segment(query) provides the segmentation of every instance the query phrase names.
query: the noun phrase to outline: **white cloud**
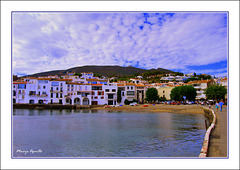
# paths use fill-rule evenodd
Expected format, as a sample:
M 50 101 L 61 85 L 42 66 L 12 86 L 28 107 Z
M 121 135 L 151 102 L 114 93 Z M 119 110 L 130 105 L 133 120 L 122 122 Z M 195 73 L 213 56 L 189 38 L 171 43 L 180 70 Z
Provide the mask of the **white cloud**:
M 13 14 L 13 57 L 14 63 L 13 68 L 13 72 L 24 72 L 30 74 L 48 70 L 65 69 L 78 66 L 95 64 L 104 65 L 126 65 L 139 63 L 139 67 L 149 68 L 158 68 L 187 70 L 187 66 L 196 65 L 206 65 L 227 60 L 227 32 L 225 14 L 221 13 L 177 13 L 172 16 L 168 14 L 155 15 L 151 12 L 147 18 L 141 13 L 66 13 L 62 12 L 58 13 L 22 13 L 18 12 Z M 25 68 L 34 61 L 35 67 Z

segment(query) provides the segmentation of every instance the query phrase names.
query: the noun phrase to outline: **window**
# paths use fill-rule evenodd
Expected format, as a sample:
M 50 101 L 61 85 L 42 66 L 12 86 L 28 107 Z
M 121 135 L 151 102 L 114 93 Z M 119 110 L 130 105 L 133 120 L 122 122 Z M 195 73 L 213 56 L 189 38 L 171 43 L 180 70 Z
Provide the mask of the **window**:
M 51 91 L 53 91 L 53 87 L 51 87 Z
M 97 95 L 96 97 L 95 95 L 95 99 L 98 99 Z
M 131 85 L 131 90 L 133 90 L 133 87 Z
M 45 90 L 44 92 L 43 90 L 42 94 L 46 94 Z
M 129 90 L 129 86 L 127 86 L 128 91 Z
M 13 96 L 16 96 L 16 92 L 17 91 L 13 90 Z
M 43 86 L 43 89 L 47 88 L 45 87 L 47 86 Z
M 67 86 L 70 87 L 70 85 Z
M 15 85 L 12 87 L 15 88 Z
M 101 97 L 101 99 L 104 99 L 104 97 Z
M 38 80 L 39 84 L 46 83 L 44 84 L 48 83 L 48 80 Z
M 73 85 L 70 86 L 73 87 Z
M 60 83 L 60 86 L 62 86 L 62 83 Z
M 165 93 L 164 89 L 163 92 L 164 93 Z
M 58 93 L 56 93 L 56 98 L 58 98 Z
M 122 92 L 122 96 L 124 96 L 124 92 Z
M 134 91 L 127 91 L 127 95 L 130 96 L 134 96 Z
M 62 98 L 62 93 L 60 93 L 60 98 Z
M 105 89 L 105 92 L 109 92 L 109 89 Z
M 112 92 L 116 92 L 116 89 L 112 89 Z
M 26 89 L 26 84 L 18 84 L 18 89 Z
M 29 100 L 29 104 L 34 104 L 34 100 Z
M 52 82 L 52 86 L 59 86 L 59 82 Z
M 53 98 L 53 93 L 51 93 L 51 98 Z
M 58 87 L 56 89 L 58 92 Z
M 102 86 L 92 86 L 92 90 L 102 90 Z
M 113 94 L 108 94 L 108 99 L 113 99 Z

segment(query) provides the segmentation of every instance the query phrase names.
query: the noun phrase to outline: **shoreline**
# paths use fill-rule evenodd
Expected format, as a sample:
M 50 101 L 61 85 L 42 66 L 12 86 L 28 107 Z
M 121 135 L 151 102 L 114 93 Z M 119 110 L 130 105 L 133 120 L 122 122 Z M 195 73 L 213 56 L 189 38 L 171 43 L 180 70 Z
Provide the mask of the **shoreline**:
M 116 107 L 104 108 L 104 105 L 68 105 L 50 104 L 52 105 L 46 104 L 13 104 L 13 108 L 16 109 L 37 109 L 41 110 L 46 109 L 84 109 L 99 110 L 118 111 L 135 112 L 144 113 L 148 112 L 155 113 L 167 113 L 165 112 L 173 113 L 177 113 L 184 114 L 182 113 L 188 114 L 186 113 L 199 114 L 204 114 L 204 109 L 199 105 L 200 106 L 194 105 L 171 105 L 157 104 L 153 105 L 148 103 L 148 107 L 143 107 L 143 105 L 141 104 L 137 106 L 124 105 L 122 106 Z

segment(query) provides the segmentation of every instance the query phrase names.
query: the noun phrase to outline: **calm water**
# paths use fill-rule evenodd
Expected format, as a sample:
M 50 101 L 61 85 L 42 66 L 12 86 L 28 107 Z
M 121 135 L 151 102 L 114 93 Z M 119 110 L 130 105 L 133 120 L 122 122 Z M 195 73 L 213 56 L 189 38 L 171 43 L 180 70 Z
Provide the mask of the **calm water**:
M 153 113 L 129 113 L 119 112 L 115 113 L 102 110 L 97 111 L 85 110 L 43 110 L 13 109 L 13 133 L 12 137 L 13 147 L 12 146 L 13 157 L 102 157 L 198 157 L 201 149 L 205 133 L 205 127 L 204 123 L 205 119 L 204 115 L 198 114 L 185 114 L 163 113 L 159 114 Z

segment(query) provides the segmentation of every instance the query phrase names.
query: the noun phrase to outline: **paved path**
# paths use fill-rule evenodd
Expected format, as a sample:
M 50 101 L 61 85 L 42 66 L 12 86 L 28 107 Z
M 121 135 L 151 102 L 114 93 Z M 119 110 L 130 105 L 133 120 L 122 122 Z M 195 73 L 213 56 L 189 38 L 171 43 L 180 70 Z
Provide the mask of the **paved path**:
M 227 107 L 223 105 L 223 109 L 222 113 L 219 109 L 216 113 L 216 109 L 214 108 L 217 118 L 215 127 L 213 131 L 211 132 L 208 153 L 207 157 L 228 157 L 228 147 L 227 149 L 228 143 L 227 145 L 228 139 L 228 132 Z

